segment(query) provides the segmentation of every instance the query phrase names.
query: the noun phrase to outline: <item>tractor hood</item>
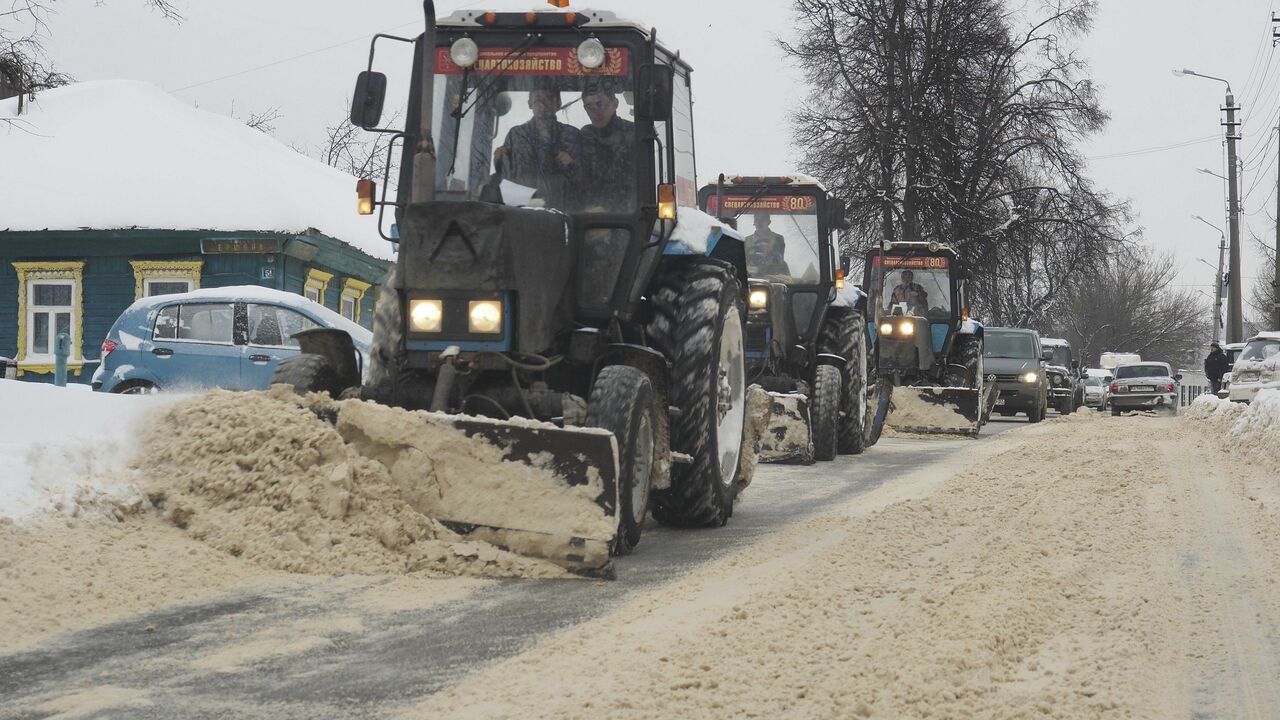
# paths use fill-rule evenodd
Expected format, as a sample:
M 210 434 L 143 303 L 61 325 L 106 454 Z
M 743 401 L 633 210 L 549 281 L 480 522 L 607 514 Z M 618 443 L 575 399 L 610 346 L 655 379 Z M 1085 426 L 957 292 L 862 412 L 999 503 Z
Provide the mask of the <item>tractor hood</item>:
M 557 334 L 571 327 L 573 302 L 571 281 L 576 259 L 570 237 L 568 216 L 555 211 L 504 206 L 481 202 L 437 201 L 412 205 L 404 211 L 400 224 L 399 266 L 404 290 L 409 296 L 440 291 L 456 294 L 475 293 L 479 297 L 502 295 L 513 297 L 515 337 L 512 347 L 522 353 L 539 354 L 548 350 Z

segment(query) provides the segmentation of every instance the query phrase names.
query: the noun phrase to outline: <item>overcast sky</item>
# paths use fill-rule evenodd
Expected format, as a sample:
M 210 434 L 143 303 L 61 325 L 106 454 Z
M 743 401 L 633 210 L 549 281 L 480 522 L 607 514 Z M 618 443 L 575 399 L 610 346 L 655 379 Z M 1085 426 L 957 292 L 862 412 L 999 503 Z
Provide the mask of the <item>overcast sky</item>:
M 1092 174 L 1101 186 L 1131 201 L 1148 238 L 1156 247 L 1176 251 L 1186 284 L 1201 284 L 1211 293 L 1212 271 L 1196 262 L 1197 256 L 1215 263 L 1216 232 L 1190 218 L 1196 213 L 1225 228 L 1224 183 L 1195 169 L 1224 173 L 1219 107 L 1224 85 L 1203 79 L 1174 77 L 1170 69 L 1183 67 L 1229 79 L 1244 110 L 1244 205 L 1252 232 L 1274 241 L 1276 124 L 1280 111 L 1280 59 L 1271 48 L 1269 19 L 1274 0 L 1101 0 L 1095 31 L 1082 45 L 1112 120 L 1108 129 L 1087 146 Z M 208 111 L 242 116 L 278 107 L 275 137 L 291 145 L 315 149 L 325 128 L 345 115 L 354 76 L 366 63 L 369 36 L 378 31 L 412 35 L 421 31 L 421 5 L 410 0 L 219 0 L 215 2 L 176 1 L 186 19 L 176 25 L 143 8 L 141 0 L 109 0 L 103 5 L 59 3 L 48 47 L 59 68 L 81 80 L 124 78 L 147 80 Z M 785 172 L 795 166 L 787 115 L 802 91 L 775 39 L 791 34 L 791 3 L 759 0 L 601 0 L 580 6 L 613 10 L 656 27 L 665 43 L 680 50 L 693 67 L 700 183 L 720 171 Z M 460 8 L 529 9 L 537 0 L 481 2 L 438 0 L 441 14 Z M 1245 277 L 1256 275 L 1256 254 L 1246 251 Z M 396 56 L 379 52 L 384 64 L 405 66 Z M 1152 152 L 1133 152 L 1191 142 L 1196 143 Z

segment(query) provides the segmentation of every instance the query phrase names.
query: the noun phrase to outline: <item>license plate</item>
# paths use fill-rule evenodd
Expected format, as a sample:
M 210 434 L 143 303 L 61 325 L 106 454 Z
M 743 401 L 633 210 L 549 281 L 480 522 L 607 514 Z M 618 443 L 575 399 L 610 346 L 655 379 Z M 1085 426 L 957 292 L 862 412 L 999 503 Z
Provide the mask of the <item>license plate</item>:
M 1132 386 L 1129 388 L 1131 392 L 1154 392 L 1155 389 L 1154 386 Z
M 1006 404 L 1006 399 L 1004 398 L 998 398 L 996 401 L 996 406 L 1002 406 Z

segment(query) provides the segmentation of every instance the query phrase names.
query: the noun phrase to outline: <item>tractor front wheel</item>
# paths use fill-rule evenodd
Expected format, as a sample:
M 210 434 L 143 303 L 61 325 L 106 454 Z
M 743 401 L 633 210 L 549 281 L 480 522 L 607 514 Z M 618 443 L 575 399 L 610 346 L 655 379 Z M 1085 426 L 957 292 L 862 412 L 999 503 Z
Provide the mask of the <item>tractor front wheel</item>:
M 662 436 L 658 402 L 649 377 L 639 369 L 629 366 L 617 365 L 604 368 L 596 378 L 587 406 L 585 425 L 609 430 L 614 434 L 618 445 L 619 479 L 618 530 L 613 549 L 615 554 L 628 554 L 639 543 L 660 452 L 659 442 Z

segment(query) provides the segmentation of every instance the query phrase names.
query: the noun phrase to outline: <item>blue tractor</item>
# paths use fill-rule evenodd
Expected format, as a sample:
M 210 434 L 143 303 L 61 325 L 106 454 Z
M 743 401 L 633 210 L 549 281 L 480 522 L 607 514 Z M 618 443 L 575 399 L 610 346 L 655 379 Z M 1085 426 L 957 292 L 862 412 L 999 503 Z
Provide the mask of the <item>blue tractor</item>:
M 508 459 L 552 467 L 568 486 L 600 489 L 591 499 L 613 523 L 611 532 L 564 538 L 555 527 L 499 526 L 483 514 L 442 518 L 457 530 L 506 539 L 499 544 L 548 557 L 576 570 L 594 572 L 638 544 L 647 514 L 664 524 L 685 527 L 722 526 L 732 514 L 736 493 L 747 481 L 745 333 L 747 278 L 742 236 L 697 209 L 690 66 L 649 28 L 602 11 L 493 12 L 464 10 L 437 21 L 431 0 L 425 2 L 426 32 L 413 38 L 375 37 L 368 68 L 358 77 L 351 118 L 358 127 L 389 134 L 401 154 L 394 198 L 378 197 L 369 179 L 359 183 L 361 210 L 392 214 L 399 256 L 378 297 L 370 365 L 363 386 L 341 333 L 312 331 L 308 353 L 281 364 L 276 381 L 402 408 L 434 411 L 424 421 L 441 422 L 505 447 Z M 379 42 L 408 44 L 414 55 L 405 128 L 380 128 L 387 76 L 373 68 Z M 533 535 L 531 542 L 510 542 L 516 534 Z

